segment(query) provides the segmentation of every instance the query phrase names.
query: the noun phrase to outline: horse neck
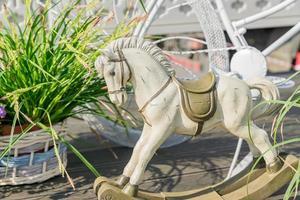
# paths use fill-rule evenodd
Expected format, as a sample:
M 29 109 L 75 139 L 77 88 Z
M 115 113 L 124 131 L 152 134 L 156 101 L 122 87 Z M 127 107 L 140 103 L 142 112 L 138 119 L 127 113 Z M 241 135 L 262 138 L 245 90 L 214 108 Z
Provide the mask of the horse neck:
M 127 58 L 132 75 L 131 80 L 134 89 L 136 102 L 139 107 L 143 106 L 143 104 L 147 101 L 166 83 L 169 78 L 169 76 L 165 70 L 162 66 L 155 62 L 152 62 L 148 63 L 146 59 L 145 61 L 142 57 L 140 61 L 135 57 L 134 59 L 133 56 L 131 60 L 131 58 Z

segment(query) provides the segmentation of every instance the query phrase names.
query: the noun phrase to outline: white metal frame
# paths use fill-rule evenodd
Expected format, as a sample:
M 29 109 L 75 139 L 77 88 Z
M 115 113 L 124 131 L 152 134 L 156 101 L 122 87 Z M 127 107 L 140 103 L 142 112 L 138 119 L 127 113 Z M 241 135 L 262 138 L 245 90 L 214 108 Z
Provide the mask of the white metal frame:
M 242 34 L 246 31 L 239 31 L 239 27 L 245 26 L 245 25 L 262 19 L 266 17 L 276 13 L 288 6 L 297 1 L 298 0 L 286 0 L 275 6 L 265 11 L 249 17 L 233 22 L 230 21 L 222 0 L 215 0 L 217 7 L 218 12 L 220 13 L 221 19 L 230 38 L 233 44 L 238 47 L 244 46 L 245 48 L 248 44 Z M 300 21 L 296 25 L 285 34 L 268 47 L 262 52 L 264 56 L 268 55 L 294 36 L 296 34 L 300 32 Z M 234 170 L 239 171 L 248 166 L 252 161 L 252 159 L 248 159 L 248 163 L 243 166 L 236 168 L 237 162 L 243 142 L 244 141 L 240 138 L 238 141 L 235 153 L 226 179 L 232 177 Z M 249 153 L 243 160 L 247 158 L 253 156 Z

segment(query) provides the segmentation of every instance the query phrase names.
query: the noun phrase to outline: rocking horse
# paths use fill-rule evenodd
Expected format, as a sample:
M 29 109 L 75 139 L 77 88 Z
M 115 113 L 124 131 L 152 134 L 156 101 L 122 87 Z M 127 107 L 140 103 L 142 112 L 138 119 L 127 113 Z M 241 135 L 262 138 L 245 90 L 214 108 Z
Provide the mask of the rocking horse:
M 134 148 L 132 155 L 121 176 L 116 183 L 103 177 L 96 178 L 94 189 L 99 199 L 125 200 L 130 199 L 149 199 L 153 200 L 168 199 L 244 199 L 250 197 L 254 199 L 263 199 L 282 187 L 292 177 L 293 171 L 289 166 L 297 166 L 298 159 L 292 156 L 287 156 L 284 164 L 279 158 L 275 149 L 273 149 L 266 132 L 254 124 L 251 119 L 248 125 L 248 116 L 254 106 L 252 101 L 250 89 L 259 89 L 263 100 L 275 100 L 279 98 L 279 92 L 276 86 L 268 80 L 261 78 L 245 82 L 236 77 L 209 72 L 198 80 L 177 80 L 168 60 L 160 49 L 152 43 L 140 38 L 131 37 L 118 39 L 112 42 L 107 48 L 102 51 L 102 55 L 97 58 L 95 65 L 100 77 L 104 78 L 107 85 L 110 100 L 119 107 L 127 101 L 127 95 L 125 87 L 128 82 L 132 84 L 135 94 L 135 100 L 144 119 L 144 127 L 140 138 Z M 222 126 L 232 134 L 247 141 L 251 151 L 255 157 L 263 156 L 266 168 L 258 168 L 254 170 L 250 178 L 246 174 L 248 169 L 237 176 L 217 185 L 206 188 L 178 193 L 150 193 L 138 190 L 138 186 L 142 180 L 147 165 L 160 145 L 174 132 L 186 135 L 197 136 L 216 126 Z M 252 117 L 256 118 L 265 113 L 277 109 L 271 104 L 267 104 L 253 111 Z

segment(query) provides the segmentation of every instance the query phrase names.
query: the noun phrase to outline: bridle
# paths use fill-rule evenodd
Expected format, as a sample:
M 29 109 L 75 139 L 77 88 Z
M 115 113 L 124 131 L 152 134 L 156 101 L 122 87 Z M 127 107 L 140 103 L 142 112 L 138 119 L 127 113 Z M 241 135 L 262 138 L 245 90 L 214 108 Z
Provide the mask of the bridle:
M 129 70 L 129 77 L 127 81 L 131 79 L 131 72 L 127 61 L 122 51 L 121 50 L 117 50 L 119 57 L 119 59 L 110 59 L 109 62 L 120 62 L 120 67 L 121 83 L 121 87 L 119 89 L 111 91 L 108 91 L 109 94 L 116 94 L 126 91 L 126 86 L 125 88 L 126 83 L 124 77 L 124 61 L 127 65 Z
M 120 62 L 121 83 L 121 87 L 119 89 L 111 91 L 108 91 L 109 94 L 117 94 L 126 91 L 126 90 L 125 86 L 126 82 L 124 82 L 124 62 L 127 64 L 129 72 L 129 77 L 127 81 L 131 79 L 132 75 L 128 62 L 125 57 L 122 51 L 121 50 L 117 50 L 119 57 L 119 59 L 110 59 L 109 62 Z M 145 102 L 143 106 L 140 107 L 138 111 L 141 113 L 144 118 L 146 123 L 151 126 L 151 125 L 148 121 L 144 116 L 143 113 L 146 107 L 165 89 L 166 89 L 168 85 L 172 82 L 173 79 L 177 79 L 175 78 L 175 74 L 171 74 L 168 79 L 157 92 L 150 97 L 148 101 Z

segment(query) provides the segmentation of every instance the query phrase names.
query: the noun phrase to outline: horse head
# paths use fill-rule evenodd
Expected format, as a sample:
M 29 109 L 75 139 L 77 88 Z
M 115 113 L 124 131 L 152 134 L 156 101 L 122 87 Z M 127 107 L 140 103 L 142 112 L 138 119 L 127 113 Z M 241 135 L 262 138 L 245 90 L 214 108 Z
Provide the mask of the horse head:
M 100 77 L 104 79 L 107 85 L 109 96 L 112 102 L 118 106 L 119 106 L 125 103 L 127 99 L 127 95 L 125 89 L 126 84 L 132 77 L 133 84 L 141 86 L 147 81 L 152 88 L 147 87 L 147 92 L 150 94 L 159 88 L 168 78 L 169 71 L 172 71 L 168 60 L 161 50 L 161 49 L 151 42 L 141 38 L 131 37 L 126 38 L 120 38 L 111 42 L 97 59 L 95 65 Z M 143 83 L 137 82 L 141 79 Z M 139 80 L 135 79 L 138 75 Z
M 123 54 L 122 50 L 113 51 L 110 49 L 105 49 L 102 51 L 102 55 L 97 58 L 95 64 L 96 69 L 100 78 L 104 78 L 107 86 L 108 90 L 109 97 L 112 102 L 118 106 L 123 105 L 127 100 L 126 85 L 128 81 L 129 81 L 131 77 L 131 73 L 129 67 Z

